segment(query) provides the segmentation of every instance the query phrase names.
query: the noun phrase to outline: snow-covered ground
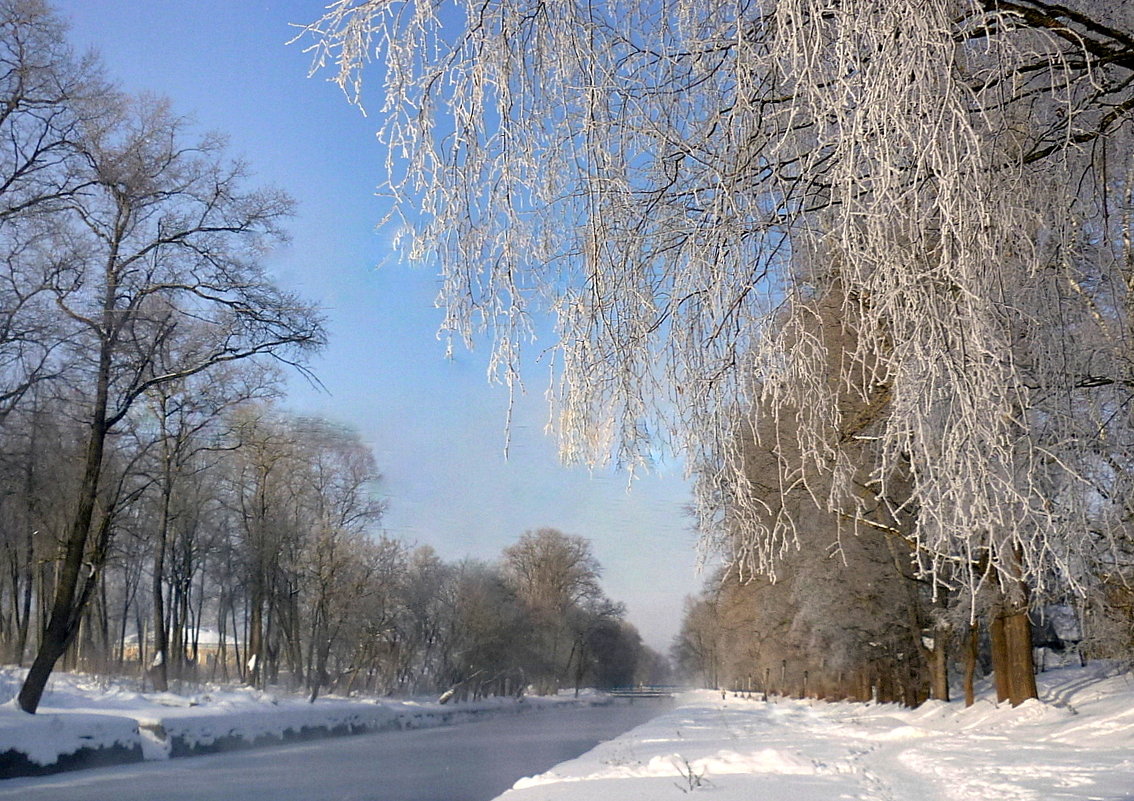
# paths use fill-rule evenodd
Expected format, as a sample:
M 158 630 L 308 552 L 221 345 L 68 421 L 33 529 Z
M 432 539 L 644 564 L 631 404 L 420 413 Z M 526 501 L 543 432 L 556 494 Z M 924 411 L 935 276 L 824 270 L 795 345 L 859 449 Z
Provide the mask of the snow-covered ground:
M 522 712 L 554 705 L 572 705 L 607 702 L 602 696 L 591 694 L 578 699 L 568 694 L 556 698 L 488 699 L 475 702 L 442 704 L 428 700 L 365 700 L 323 697 L 312 704 L 299 696 L 262 692 L 244 687 L 202 686 L 187 694 L 140 692 L 131 681 L 62 673 L 53 674 L 36 716 L 19 711 L 15 699 L 25 671 L 0 667 L 0 761 L 10 752 L 24 755 L 33 766 L 51 766 L 83 751 L 125 751 L 147 760 L 338 733 L 432 727 L 499 714 Z M 19 769 L 0 764 L 0 777 L 20 774 Z
M 758 798 L 800 801 L 1134 801 L 1134 677 L 1112 674 L 1104 664 L 1083 668 L 1062 668 L 1039 675 L 1042 701 L 1030 701 L 1017 708 L 996 704 L 987 689 L 969 710 L 960 703 L 930 702 L 915 710 L 889 705 L 829 703 L 778 699 L 767 703 L 705 691 L 688 693 L 672 711 L 543 774 L 521 780 L 499 801 L 657 801 L 701 793 L 717 801 L 753 801 Z

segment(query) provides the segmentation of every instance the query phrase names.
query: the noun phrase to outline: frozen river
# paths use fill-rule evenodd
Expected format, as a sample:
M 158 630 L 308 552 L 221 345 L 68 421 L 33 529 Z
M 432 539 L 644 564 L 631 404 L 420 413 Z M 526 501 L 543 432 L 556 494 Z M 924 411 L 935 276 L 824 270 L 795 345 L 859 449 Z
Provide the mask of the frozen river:
M 539 773 L 667 710 L 669 702 L 636 700 L 632 705 L 534 711 L 519 715 L 503 715 L 480 722 L 430 729 L 399 731 L 329 739 L 263 749 L 106 768 L 31 779 L 14 779 L 0 782 L 0 799 L 35 801 L 488 801 L 511 787 L 518 778 Z

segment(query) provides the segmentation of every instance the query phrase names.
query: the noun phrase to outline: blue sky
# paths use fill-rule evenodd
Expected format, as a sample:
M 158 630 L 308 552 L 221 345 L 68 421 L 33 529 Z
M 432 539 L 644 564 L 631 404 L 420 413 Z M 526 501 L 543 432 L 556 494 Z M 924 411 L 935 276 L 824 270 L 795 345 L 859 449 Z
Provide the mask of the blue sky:
M 194 116 L 201 128 L 228 134 L 233 154 L 247 158 L 259 182 L 281 186 L 298 200 L 298 214 L 290 226 L 293 242 L 269 261 L 283 283 L 322 304 L 329 319 L 330 345 L 313 366 L 327 393 L 293 380 L 287 405 L 297 412 L 318 414 L 354 426 L 372 447 L 385 477 L 381 489 L 389 501 L 386 532 L 411 543 L 432 545 L 444 559 L 493 558 L 528 529 L 549 526 L 590 538 L 605 572 L 603 583 L 608 595 L 627 604 L 630 618 L 653 648 L 666 650 L 679 625 L 684 596 L 699 589 L 694 538 L 683 510 L 690 494 L 677 469 L 637 479 L 629 493 L 625 474 L 560 466 L 552 439 L 544 435 L 546 370 L 527 374 L 528 395 L 518 401 L 507 460 L 504 456 L 507 391 L 486 381 L 487 347 L 445 358 L 445 345 L 435 337 L 442 313 L 433 306 L 438 280 L 429 266 L 407 267 L 390 250 L 390 232 L 375 229 L 387 207 L 375 194 L 385 154 L 374 133 L 378 124 L 347 104 L 337 88 L 320 77 L 306 78 L 309 60 L 298 45 L 284 46 L 295 30 L 287 24 L 313 21 L 322 12 L 323 0 L 67 0 L 53 5 L 71 25 L 71 42 L 78 50 L 97 49 L 110 77 L 129 90 L 170 96 L 177 111 Z M 366 93 L 371 107 L 379 106 L 379 81 L 373 76 Z

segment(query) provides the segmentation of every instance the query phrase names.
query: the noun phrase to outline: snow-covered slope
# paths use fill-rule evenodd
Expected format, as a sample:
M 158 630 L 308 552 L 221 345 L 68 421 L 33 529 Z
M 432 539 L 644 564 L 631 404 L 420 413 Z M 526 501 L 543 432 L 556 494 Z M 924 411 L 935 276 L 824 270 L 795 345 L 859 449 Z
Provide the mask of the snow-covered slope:
M 1014 708 L 995 704 L 987 690 L 969 710 L 960 703 L 931 702 L 913 711 L 896 706 L 813 702 L 778 699 L 767 703 L 703 691 L 687 694 L 676 709 L 543 774 L 519 781 L 500 801 L 579 801 L 608 798 L 623 801 L 656 801 L 704 792 L 717 801 L 777 799 L 784 801 L 1082 801 L 1134 801 L 1134 680 L 1128 675 L 1111 675 L 1104 664 L 1083 668 L 1064 668 L 1039 675 L 1042 699 Z

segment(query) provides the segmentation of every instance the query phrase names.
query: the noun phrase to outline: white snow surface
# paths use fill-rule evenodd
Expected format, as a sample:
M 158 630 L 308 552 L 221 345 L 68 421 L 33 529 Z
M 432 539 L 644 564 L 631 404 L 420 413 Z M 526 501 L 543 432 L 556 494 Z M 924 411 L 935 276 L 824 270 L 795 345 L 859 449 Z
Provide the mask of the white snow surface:
M 175 739 L 188 748 L 211 745 L 223 737 L 251 741 L 261 737 L 277 737 L 305 728 L 365 727 L 370 730 L 439 726 L 494 714 L 517 712 L 553 705 L 605 702 L 603 697 L 588 693 L 577 699 L 571 693 L 554 698 L 528 697 L 519 702 L 510 698 L 492 698 L 473 702 L 442 705 L 432 700 L 350 699 L 325 695 L 312 704 L 301 696 L 264 692 L 245 687 L 204 685 L 187 694 L 142 692 L 129 680 L 64 673 L 53 673 L 36 715 L 28 715 L 18 708 L 15 698 L 27 670 L 0 667 L 0 755 L 13 749 L 24 753 L 34 764 L 49 765 L 82 748 L 141 745 L 145 760 L 169 759 Z
M 1134 678 L 1102 663 L 1085 667 L 1063 668 L 1038 675 L 1042 698 L 1016 707 L 997 703 L 986 686 L 973 707 L 966 709 L 961 702 L 930 702 L 914 710 L 892 705 L 748 698 L 705 691 L 685 693 L 675 709 L 545 773 L 520 780 L 497 801 L 658 801 L 702 794 L 716 801 L 775 799 L 795 801 L 1134 801 Z

